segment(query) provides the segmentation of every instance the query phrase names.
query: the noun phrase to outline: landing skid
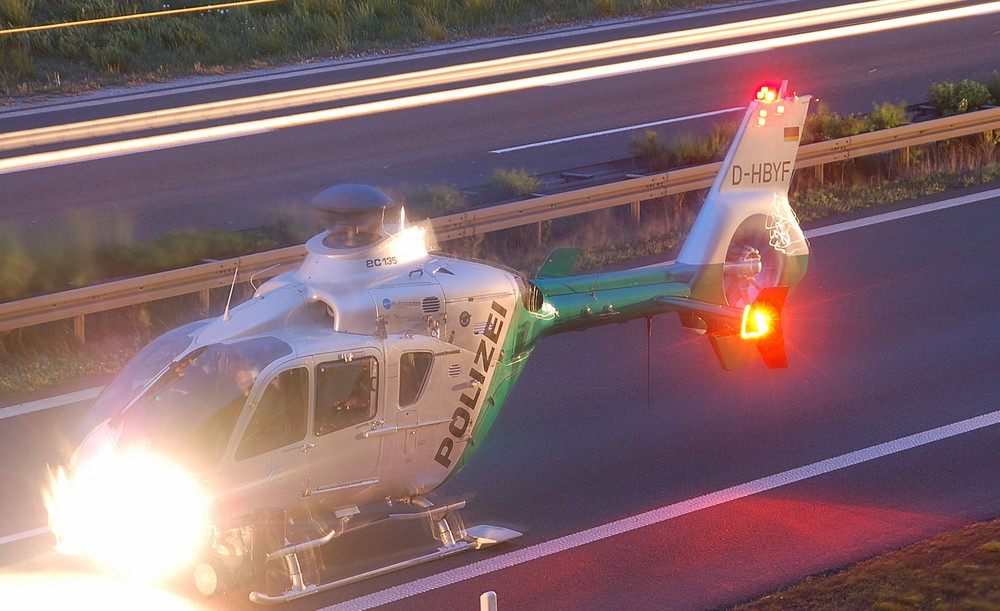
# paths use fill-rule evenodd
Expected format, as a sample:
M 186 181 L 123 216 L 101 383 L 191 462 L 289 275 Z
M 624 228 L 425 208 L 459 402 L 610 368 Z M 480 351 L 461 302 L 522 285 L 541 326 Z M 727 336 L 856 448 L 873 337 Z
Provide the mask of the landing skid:
M 388 519 L 430 518 L 434 537 L 441 543 L 440 547 L 434 552 L 341 579 L 321 584 L 307 584 L 303 577 L 297 554 L 304 551 L 314 549 L 330 541 L 338 534 L 335 530 L 317 539 L 277 550 L 267 555 L 267 563 L 283 559 L 292 583 L 291 588 L 280 595 L 273 596 L 257 591 L 251 592 L 249 597 L 252 602 L 263 604 L 278 604 L 324 592 L 434 560 L 448 557 L 470 550 L 476 550 L 521 536 L 520 532 L 501 527 L 484 525 L 465 528 L 457 511 L 466 505 L 464 501 L 438 507 L 433 506 L 425 498 L 414 498 L 410 503 L 421 508 L 418 512 L 390 515 Z

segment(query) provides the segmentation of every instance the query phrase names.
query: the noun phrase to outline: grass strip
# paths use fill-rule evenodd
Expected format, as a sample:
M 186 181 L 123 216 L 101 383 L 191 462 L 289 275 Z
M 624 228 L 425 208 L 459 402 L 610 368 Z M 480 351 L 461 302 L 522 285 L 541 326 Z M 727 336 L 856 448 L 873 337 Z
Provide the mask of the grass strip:
M 793 609 L 806 611 L 827 609 L 893 611 L 928 609 L 996 610 L 1000 607 L 1000 519 L 967 526 L 857 564 L 843 570 L 810 577 L 798 584 L 752 602 L 733 607 L 737 611 L 761 611 Z

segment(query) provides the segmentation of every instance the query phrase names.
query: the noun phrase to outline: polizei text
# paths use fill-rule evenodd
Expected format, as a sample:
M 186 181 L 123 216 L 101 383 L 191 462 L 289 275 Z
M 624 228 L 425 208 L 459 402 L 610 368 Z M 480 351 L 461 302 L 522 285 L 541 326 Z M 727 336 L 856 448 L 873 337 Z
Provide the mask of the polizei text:
M 442 440 L 435 455 L 435 460 L 444 467 L 449 468 L 453 461 L 451 456 L 457 442 L 466 435 L 474 417 L 473 415 L 481 403 L 481 396 L 496 355 L 508 311 L 494 300 L 487 318 L 484 332 L 474 357 L 469 373 L 472 382 L 470 390 L 462 392 L 458 399 L 460 404 L 455 410 L 448 428 L 449 435 Z

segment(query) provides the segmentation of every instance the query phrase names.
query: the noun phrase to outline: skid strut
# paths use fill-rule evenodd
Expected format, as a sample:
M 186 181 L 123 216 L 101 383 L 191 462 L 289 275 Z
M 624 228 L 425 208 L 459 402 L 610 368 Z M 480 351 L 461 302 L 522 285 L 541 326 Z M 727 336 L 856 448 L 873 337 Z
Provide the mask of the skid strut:
M 441 543 L 440 547 L 434 552 L 351 576 L 322 584 L 306 584 L 296 553 L 322 546 L 343 532 L 334 529 L 320 538 L 277 550 L 267 555 L 267 562 L 283 559 L 291 579 L 291 588 L 280 595 L 274 597 L 258 591 L 250 592 L 250 601 L 263 604 L 277 604 L 320 593 L 399 570 L 457 554 L 465 551 L 479 549 L 518 537 L 522 533 L 501 527 L 484 525 L 465 528 L 457 511 L 465 506 L 465 501 L 435 507 L 424 497 L 415 497 L 409 501 L 411 505 L 420 508 L 418 512 L 389 515 L 390 519 L 412 519 L 430 517 L 433 536 Z

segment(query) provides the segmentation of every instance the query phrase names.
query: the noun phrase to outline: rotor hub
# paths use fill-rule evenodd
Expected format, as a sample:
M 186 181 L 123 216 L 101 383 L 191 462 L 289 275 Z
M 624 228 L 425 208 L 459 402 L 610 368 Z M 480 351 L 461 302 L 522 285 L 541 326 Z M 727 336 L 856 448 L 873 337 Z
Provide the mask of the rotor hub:
M 326 226 L 327 232 L 323 239 L 324 246 L 336 250 L 370 246 L 390 236 L 383 227 L 386 219 L 398 218 L 398 205 L 386 194 L 377 188 L 358 184 L 343 184 L 330 187 L 319 194 L 311 201 L 312 205 L 319 213 Z

